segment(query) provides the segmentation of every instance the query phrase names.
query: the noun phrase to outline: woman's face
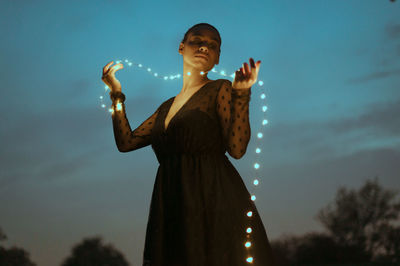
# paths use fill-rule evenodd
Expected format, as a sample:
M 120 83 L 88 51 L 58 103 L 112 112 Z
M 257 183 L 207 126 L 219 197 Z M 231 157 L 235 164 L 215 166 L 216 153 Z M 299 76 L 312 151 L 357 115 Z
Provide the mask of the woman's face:
M 214 65 L 219 63 L 219 59 L 220 51 L 219 53 L 220 44 L 217 33 L 207 27 L 202 26 L 197 28 L 189 33 L 185 43 L 181 43 L 179 49 L 179 53 L 182 54 L 184 62 L 188 64 L 201 71 L 207 72 L 211 70 L 214 66 Z

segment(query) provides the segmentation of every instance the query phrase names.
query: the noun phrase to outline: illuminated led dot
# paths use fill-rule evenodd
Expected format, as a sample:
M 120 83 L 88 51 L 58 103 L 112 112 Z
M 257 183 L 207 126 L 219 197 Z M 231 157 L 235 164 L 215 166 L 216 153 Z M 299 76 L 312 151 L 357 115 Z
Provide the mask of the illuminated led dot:
M 104 88 L 107 90 L 108 88 L 107 84 Z
M 151 68 L 147 68 L 147 71 L 150 72 L 151 70 Z
M 158 74 L 159 73 L 154 73 L 154 77 L 155 75 L 157 78 Z
M 248 227 L 246 230 L 247 233 L 251 233 L 252 231 L 251 227 Z
M 252 215 L 252 211 L 249 211 L 247 214 L 248 217 L 251 217 Z
M 109 112 L 112 113 L 115 111 L 111 108 L 109 108 Z
M 226 75 L 224 71 L 221 71 L 220 74 L 225 76 Z
M 251 198 L 252 201 L 255 201 L 256 200 L 256 196 L 254 195 L 252 195 Z
M 256 148 L 256 153 L 260 153 L 261 151 L 261 149 L 260 148 Z
M 253 261 L 253 257 L 248 257 L 246 260 L 247 262 L 252 263 Z
M 213 67 L 212 72 L 216 72 L 215 67 L 214 69 Z
M 250 247 L 251 246 L 251 242 L 247 241 L 245 244 L 246 247 Z
M 127 64 L 130 66 L 133 64 L 130 62 Z
M 257 169 L 261 166 L 257 163 L 255 163 L 254 166 L 255 169 Z
M 187 75 L 191 75 L 191 73 L 189 72 L 187 72 Z
M 119 101 L 116 106 L 116 108 L 118 111 L 122 110 L 122 105 Z
M 266 112 L 267 108 L 267 106 L 263 106 L 262 108 L 263 112 Z
M 167 80 L 169 78 L 166 76 L 164 76 L 164 80 Z
M 100 96 L 100 99 L 103 99 L 103 96 Z
M 202 75 L 204 75 L 204 72 L 202 71 L 199 73 Z
M 102 108 L 105 108 L 107 106 L 104 104 L 102 104 Z
M 142 64 L 137 65 L 140 67 L 142 67 Z
M 169 78 L 172 80 L 174 79 L 174 76 L 171 75 Z
M 260 99 L 265 99 L 266 97 L 266 96 L 263 92 L 260 97 L 262 98 Z
M 263 136 L 263 135 L 260 131 L 257 135 L 258 138 L 262 138 Z
M 256 178 L 253 182 L 254 185 L 258 185 L 259 183 L 259 182 Z
M 235 73 L 234 73 L 229 76 L 233 78 L 235 77 Z
M 264 119 L 262 123 L 264 125 L 266 125 L 268 122 L 268 120 Z
M 115 64 L 118 64 L 122 61 L 119 60 L 115 62 L 117 63 Z
M 179 78 L 182 76 L 179 74 L 176 76 Z
M 264 84 L 263 81 L 259 81 L 258 83 L 260 87 L 261 86 Z

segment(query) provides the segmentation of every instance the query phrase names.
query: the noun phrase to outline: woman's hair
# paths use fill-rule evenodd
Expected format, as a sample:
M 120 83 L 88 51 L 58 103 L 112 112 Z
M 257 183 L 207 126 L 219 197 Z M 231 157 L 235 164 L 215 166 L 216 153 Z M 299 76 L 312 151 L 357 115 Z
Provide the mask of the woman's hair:
M 212 30 L 214 30 L 217 34 L 219 41 L 220 45 L 219 47 L 219 51 L 220 53 L 220 49 L 222 41 L 218 30 L 213 26 L 207 23 L 200 23 L 196 24 L 187 30 L 187 31 L 184 36 L 183 40 L 180 42 L 184 43 L 186 41 L 189 34 L 191 32 L 197 28 L 197 27 L 204 26 L 208 27 Z

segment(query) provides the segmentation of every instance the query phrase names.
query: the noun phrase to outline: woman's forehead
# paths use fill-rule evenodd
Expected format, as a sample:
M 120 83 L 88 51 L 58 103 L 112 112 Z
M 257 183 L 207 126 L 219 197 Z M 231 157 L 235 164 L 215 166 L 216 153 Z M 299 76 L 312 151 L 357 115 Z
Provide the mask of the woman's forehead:
M 190 35 L 193 36 L 201 36 L 205 37 L 206 36 L 211 38 L 211 39 L 216 41 L 219 42 L 219 39 L 217 33 L 213 30 L 206 28 L 197 28 L 190 32 Z

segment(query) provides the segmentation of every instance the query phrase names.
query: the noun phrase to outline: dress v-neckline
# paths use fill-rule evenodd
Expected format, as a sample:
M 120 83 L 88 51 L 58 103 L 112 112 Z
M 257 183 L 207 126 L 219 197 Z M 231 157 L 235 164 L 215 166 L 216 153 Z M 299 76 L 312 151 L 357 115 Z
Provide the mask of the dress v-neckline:
M 170 111 L 176 97 L 177 96 L 175 96 L 170 99 L 170 103 L 168 107 L 167 108 L 166 116 L 164 118 L 163 125 L 164 133 L 168 130 L 169 126 L 174 119 L 178 114 L 192 99 L 197 94 L 210 83 L 211 83 L 216 80 L 211 80 L 203 85 L 203 86 L 190 96 L 186 101 L 179 109 L 170 120 L 168 123 L 168 125 L 165 125 L 166 119 Z

